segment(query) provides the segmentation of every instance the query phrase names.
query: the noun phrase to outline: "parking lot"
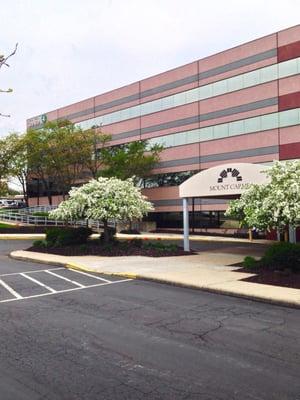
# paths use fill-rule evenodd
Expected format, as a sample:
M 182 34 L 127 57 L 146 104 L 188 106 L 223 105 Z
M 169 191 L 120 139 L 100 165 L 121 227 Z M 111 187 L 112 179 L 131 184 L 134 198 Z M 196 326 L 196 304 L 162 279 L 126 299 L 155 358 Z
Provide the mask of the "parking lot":
M 57 268 L 33 270 L 16 273 L 12 273 L 0 274 L 0 303 L 8 302 L 52 295 L 55 294 L 59 294 L 96 287 L 130 281 L 130 279 L 115 279 L 111 277 L 106 277 L 73 269 Z
M 14 241 L 0 241 L 0 352 L 0 397 L 6 400 L 146 400 L 187 400 L 300 400 L 299 369 L 300 365 L 299 310 L 286 308 L 193 290 L 166 285 L 82 272 L 58 267 L 11 260 L 6 255 L 13 249 L 28 247 L 28 242 Z

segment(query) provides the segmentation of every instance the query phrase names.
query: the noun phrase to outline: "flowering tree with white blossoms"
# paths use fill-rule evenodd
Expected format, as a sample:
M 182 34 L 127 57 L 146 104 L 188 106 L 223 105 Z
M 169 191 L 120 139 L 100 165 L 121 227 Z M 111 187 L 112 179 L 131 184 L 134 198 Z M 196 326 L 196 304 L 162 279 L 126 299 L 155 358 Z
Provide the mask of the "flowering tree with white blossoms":
M 120 221 L 125 220 L 141 219 L 146 214 L 153 209 L 152 203 L 146 200 L 146 197 L 141 194 L 140 188 L 135 187 L 132 179 L 122 180 L 115 178 L 106 178 L 100 177 L 89 182 L 78 188 L 73 188 L 69 193 L 69 198 L 61 203 L 58 208 L 50 212 L 50 217 L 55 219 L 62 220 L 90 219 L 102 221 L 104 228 L 104 241 L 109 242 L 109 235 L 108 220 L 112 219 Z
M 230 202 L 229 207 L 226 212 L 226 215 L 240 219 L 245 224 L 249 227 L 255 227 L 262 230 L 266 230 L 277 229 L 281 231 L 286 230 L 289 225 L 294 228 L 300 225 L 300 159 L 295 161 L 277 162 L 267 171 L 265 171 L 270 178 L 270 182 L 264 185 L 252 185 L 241 195 L 240 199 Z

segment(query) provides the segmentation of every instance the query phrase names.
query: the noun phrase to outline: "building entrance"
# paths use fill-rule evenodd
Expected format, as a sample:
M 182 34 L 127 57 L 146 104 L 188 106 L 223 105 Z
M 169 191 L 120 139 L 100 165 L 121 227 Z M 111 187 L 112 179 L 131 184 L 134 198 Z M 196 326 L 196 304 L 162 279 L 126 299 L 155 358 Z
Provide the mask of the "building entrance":
M 195 199 L 202 198 L 228 199 L 227 200 L 239 198 L 242 193 L 252 184 L 263 184 L 268 182 L 268 178 L 266 172 L 269 167 L 261 164 L 237 163 L 219 165 L 200 172 L 194 175 L 179 186 L 179 195 L 183 202 L 183 217 L 184 239 L 184 251 L 190 251 L 189 240 L 189 212 L 194 210 Z

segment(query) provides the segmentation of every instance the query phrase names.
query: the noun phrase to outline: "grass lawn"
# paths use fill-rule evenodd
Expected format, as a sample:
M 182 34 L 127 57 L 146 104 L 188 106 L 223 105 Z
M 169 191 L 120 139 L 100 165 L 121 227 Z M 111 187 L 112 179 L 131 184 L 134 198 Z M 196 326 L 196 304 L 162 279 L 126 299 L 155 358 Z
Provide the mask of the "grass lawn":
M 3 228 L 15 228 L 16 226 L 17 225 L 9 224 L 8 224 L 0 222 L 0 229 Z

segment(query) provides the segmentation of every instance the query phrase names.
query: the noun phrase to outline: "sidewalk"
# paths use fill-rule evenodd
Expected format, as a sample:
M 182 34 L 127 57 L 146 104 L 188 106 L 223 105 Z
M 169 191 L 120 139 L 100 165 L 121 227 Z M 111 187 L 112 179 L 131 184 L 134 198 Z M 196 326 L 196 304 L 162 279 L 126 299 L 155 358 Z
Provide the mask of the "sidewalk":
M 11 253 L 11 257 L 20 260 L 32 261 L 64 266 L 111 275 L 115 275 L 137 279 L 148 280 L 197 289 L 228 295 L 240 297 L 287 306 L 300 308 L 300 290 L 295 289 L 240 281 L 254 274 L 236 272 L 237 268 L 229 265 L 242 261 L 244 254 L 232 254 L 229 249 L 223 249 L 202 251 L 196 255 L 188 256 L 152 258 L 139 256 L 117 257 L 82 256 L 72 257 L 60 256 L 19 250 Z

